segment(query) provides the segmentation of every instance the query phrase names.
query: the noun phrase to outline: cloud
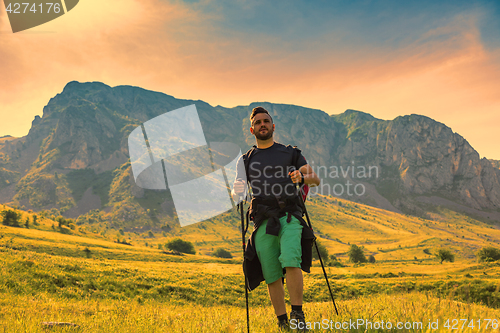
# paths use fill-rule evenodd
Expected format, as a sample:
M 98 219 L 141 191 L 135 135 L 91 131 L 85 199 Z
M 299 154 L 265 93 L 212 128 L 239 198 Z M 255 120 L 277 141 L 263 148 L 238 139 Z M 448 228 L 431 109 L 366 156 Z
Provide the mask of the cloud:
M 151 19 L 162 14 L 170 14 L 170 20 L 178 19 L 178 12 L 172 10 L 172 6 L 163 5 L 161 13 L 150 8 L 153 2 L 128 0 L 112 0 L 104 2 L 95 0 L 83 1 L 69 13 L 51 22 L 27 31 L 14 34 L 6 32 L 6 28 L 10 31 L 4 10 L 2 12 L 0 42 L 0 74 L 0 98 L 2 105 L 2 121 L 0 127 L 0 133 L 19 135 L 26 134 L 33 116 L 41 113 L 42 108 L 56 92 L 60 92 L 66 83 L 73 80 L 88 81 L 100 80 L 110 84 L 119 84 L 134 83 L 133 77 L 147 77 L 147 71 L 153 71 L 159 60 L 158 49 L 167 54 L 174 48 L 167 41 L 151 39 L 148 34 L 155 35 L 164 21 L 155 22 Z
M 153 0 L 85 0 L 63 17 L 39 27 L 17 34 L 6 33 L 5 13 L 0 14 L 0 96 L 2 115 L 0 134 L 24 135 L 28 131 L 32 117 L 41 113 L 42 107 L 70 81 L 100 81 L 112 86 L 126 84 L 164 92 L 179 98 L 201 99 L 215 105 L 234 106 L 259 101 L 287 103 L 322 109 L 330 113 L 339 113 L 348 108 L 360 109 L 380 118 L 391 119 L 400 114 L 417 113 L 427 115 L 445 123 L 481 147 L 480 130 L 473 132 L 469 125 L 472 110 L 482 110 L 472 116 L 497 121 L 499 98 L 496 93 L 500 85 L 500 59 L 498 49 L 484 43 L 483 23 L 489 7 L 458 1 L 446 3 L 417 3 L 403 6 L 391 1 L 382 3 L 362 2 L 365 6 L 350 5 L 343 1 L 288 2 L 203 0 L 192 2 Z

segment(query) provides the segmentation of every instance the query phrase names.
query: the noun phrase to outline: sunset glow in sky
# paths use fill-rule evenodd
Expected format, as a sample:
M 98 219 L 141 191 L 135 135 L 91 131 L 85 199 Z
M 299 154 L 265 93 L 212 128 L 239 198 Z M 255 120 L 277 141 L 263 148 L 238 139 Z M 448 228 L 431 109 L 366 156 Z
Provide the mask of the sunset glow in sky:
M 132 85 L 186 99 L 203 100 L 211 104 L 230 107 L 264 101 L 291 104 L 320 109 L 330 114 L 342 113 L 347 109 L 361 110 L 381 119 L 392 119 L 398 116 L 415 113 L 430 117 L 445 124 L 468 140 L 482 157 L 500 159 L 500 24 L 500 1 L 302 1 L 210 0 L 188 1 L 148 0 L 81 0 L 75 8 L 60 18 L 35 28 L 13 34 L 3 4 L 0 0 L 0 135 L 22 136 L 27 134 L 35 115 L 42 115 L 44 106 L 70 81 L 99 81 L 111 86 Z

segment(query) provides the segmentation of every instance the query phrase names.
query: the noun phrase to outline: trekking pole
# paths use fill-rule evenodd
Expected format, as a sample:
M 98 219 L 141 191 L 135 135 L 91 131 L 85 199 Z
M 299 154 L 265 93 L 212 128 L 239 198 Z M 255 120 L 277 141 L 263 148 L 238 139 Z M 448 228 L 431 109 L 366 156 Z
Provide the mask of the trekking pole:
M 244 208 L 243 203 L 243 197 L 240 197 L 240 203 L 238 204 L 240 212 L 241 224 L 242 237 L 243 259 L 243 263 L 245 259 L 244 254 L 245 256 L 246 244 L 245 235 L 247 231 L 248 227 L 248 224 L 245 229 L 245 225 L 243 211 Z M 249 320 L 249 312 L 248 291 L 248 284 L 245 272 L 245 270 L 244 269 L 245 291 L 246 306 L 247 326 L 247 332 L 250 333 Z
M 329 291 L 335 310 L 337 315 L 339 315 L 333 295 L 329 282 L 325 268 L 321 257 L 317 243 L 314 240 L 315 247 L 317 251 L 318 257 L 320 261 L 321 265 L 325 278 Z M 297 186 L 299 200 L 304 211 L 308 225 L 311 230 L 313 230 L 311 222 L 303 199 L 301 193 L 301 188 L 299 184 L 297 183 L 296 188 Z

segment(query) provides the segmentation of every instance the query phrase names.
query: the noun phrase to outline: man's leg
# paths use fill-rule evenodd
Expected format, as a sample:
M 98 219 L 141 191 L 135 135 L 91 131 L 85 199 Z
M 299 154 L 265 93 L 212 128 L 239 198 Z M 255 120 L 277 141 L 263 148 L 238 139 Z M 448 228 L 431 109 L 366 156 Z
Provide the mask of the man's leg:
M 302 305 L 303 297 L 303 277 L 302 273 L 301 268 L 295 267 L 286 267 L 286 281 L 287 287 L 290 297 L 290 303 L 293 305 Z
M 293 216 L 288 224 L 285 219 L 282 223 L 280 244 L 281 249 L 280 260 L 281 264 L 286 268 L 286 276 L 287 288 L 289 292 L 292 310 L 290 313 L 290 327 L 294 329 L 298 327 L 300 331 L 307 331 L 305 328 L 305 317 L 302 309 L 303 293 L 303 279 L 302 272 L 300 267 L 302 251 L 301 244 L 302 225 L 299 223 L 301 222 L 294 217 Z
M 280 316 L 287 313 L 286 308 L 284 297 L 285 296 L 284 289 L 282 281 L 282 279 L 280 278 L 274 282 L 267 285 L 270 298 L 275 311 L 276 316 Z
M 289 292 L 291 305 L 302 305 L 303 291 L 303 278 L 301 268 L 300 268 L 302 253 L 301 243 L 302 227 L 299 220 L 294 217 L 291 218 L 290 222 L 286 222 L 286 216 L 280 220 L 281 224 L 280 255 L 279 259 L 282 265 L 286 270 L 286 278 L 287 288 Z
M 290 299 L 292 310 L 290 314 L 290 320 L 294 327 L 298 327 L 302 331 L 307 331 L 304 325 L 306 325 L 305 320 L 304 313 L 302 309 L 303 293 L 303 278 L 301 269 L 296 267 L 287 267 L 286 270 L 287 288 L 290 295 Z
M 279 260 L 280 250 L 279 240 L 277 236 L 270 235 L 266 234 L 267 219 L 266 219 L 256 232 L 255 241 L 256 251 L 260 261 L 264 277 L 267 283 L 269 295 L 277 317 L 279 317 L 287 314 L 284 298 L 284 289 L 282 281 L 283 274 L 281 265 Z M 286 317 L 277 319 L 280 321 L 287 321 Z

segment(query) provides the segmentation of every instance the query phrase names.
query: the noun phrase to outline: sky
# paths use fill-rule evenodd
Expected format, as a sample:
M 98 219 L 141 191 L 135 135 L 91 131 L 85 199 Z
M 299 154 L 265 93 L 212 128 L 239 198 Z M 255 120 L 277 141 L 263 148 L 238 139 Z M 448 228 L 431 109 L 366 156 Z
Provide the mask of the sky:
M 421 114 L 442 122 L 469 141 L 482 157 L 500 160 L 500 130 L 500 1 L 412 1 L 383 1 L 213 0 L 187 1 L 149 0 L 81 0 L 76 7 L 59 18 L 29 30 L 13 33 L 2 0 L 0 0 L 0 135 L 25 136 L 35 115 L 42 115 L 44 106 L 71 81 L 99 81 L 111 86 L 130 85 L 165 93 L 178 98 L 200 100 L 227 107 L 267 101 L 320 109 L 330 114 L 338 114 L 350 109 L 363 111 L 381 119 L 393 119 L 400 115 Z

